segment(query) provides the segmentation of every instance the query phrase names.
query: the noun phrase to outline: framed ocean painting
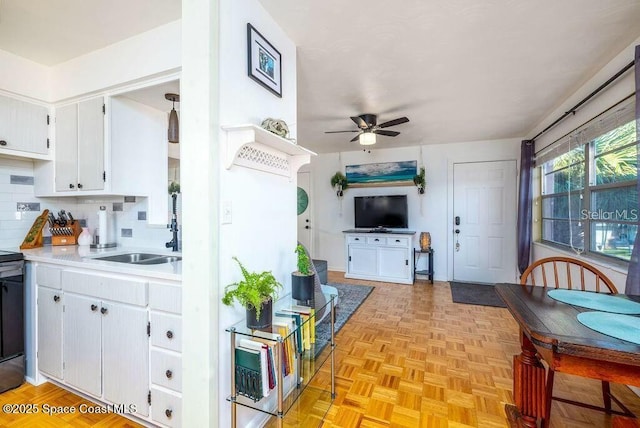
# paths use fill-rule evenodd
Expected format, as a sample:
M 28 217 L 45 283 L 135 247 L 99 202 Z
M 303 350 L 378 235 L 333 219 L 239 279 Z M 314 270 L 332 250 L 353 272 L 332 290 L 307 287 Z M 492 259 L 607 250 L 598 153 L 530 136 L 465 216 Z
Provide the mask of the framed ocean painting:
M 348 184 L 350 187 L 383 186 L 394 186 L 413 185 L 413 179 L 417 172 L 417 161 L 400 161 L 398 162 L 389 162 L 353 165 L 347 165 L 345 169 Z

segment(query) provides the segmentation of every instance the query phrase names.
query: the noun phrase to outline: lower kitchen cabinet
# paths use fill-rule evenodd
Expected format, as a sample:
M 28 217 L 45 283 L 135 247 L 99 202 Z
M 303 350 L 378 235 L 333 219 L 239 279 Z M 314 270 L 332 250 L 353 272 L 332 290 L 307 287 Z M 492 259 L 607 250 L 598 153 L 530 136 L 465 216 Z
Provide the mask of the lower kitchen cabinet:
M 149 379 L 148 374 L 148 356 L 147 313 L 146 309 L 105 301 L 90 297 L 66 293 L 65 298 L 63 354 L 64 354 L 64 379 L 66 383 L 92 395 L 102 397 L 109 402 L 117 404 L 135 405 L 137 414 L 148 416 L 148 404 L 147 399 Z
M 44 264 L 38 264 L 33 287 L 37 287 L 38 371 L 70 388 L 90 395 L 103 402 L 118 405 L 135 406 L 134 419 L 156 426 L 181 427 L 182 380 L 181 287 L 179 282 L 158 282 L 142 276 L 104 273 L 89 269 L 57 268 Z
M 38 366 L 40 371 L 57 379 L 62 379 L 63 375 L 63 362 L 62 358 L 63 352 L 62 334 L 63 312 L 63 293 L 58 289 L 54 289 L 38 286 Z

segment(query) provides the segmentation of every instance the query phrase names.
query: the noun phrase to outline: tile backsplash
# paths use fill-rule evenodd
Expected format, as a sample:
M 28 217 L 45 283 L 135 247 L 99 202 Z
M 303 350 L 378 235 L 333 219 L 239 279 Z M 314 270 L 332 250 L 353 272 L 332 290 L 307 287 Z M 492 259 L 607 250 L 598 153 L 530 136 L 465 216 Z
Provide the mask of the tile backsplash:
M 148 225 L 146 221 L 147 201 L 145 197 L 113 196 L 38 198 L 34 196 L 33 175 L 33 162 L 29 160 L 20 160 L 0 157 L 0 249 L 17 249 L 34 221 L 45 208 L 56 214 L 62 209 L 71 213 L 75 219 L 85 220 L 93 236 L 98 225 L 98 212 L 101 206 L 106 206 L 108 214 L 111 239 L 124 247 L 140 247 L 164 249 L 165 243 L 171 240 L 171 233 L 165 226 Z M 45 226 L 44 237 L 50 236 L 47 225 Z M 170 219 L 170 213 L 167 213 L 167 223 Z M 180 212 L 177 218 L 180 224 Z

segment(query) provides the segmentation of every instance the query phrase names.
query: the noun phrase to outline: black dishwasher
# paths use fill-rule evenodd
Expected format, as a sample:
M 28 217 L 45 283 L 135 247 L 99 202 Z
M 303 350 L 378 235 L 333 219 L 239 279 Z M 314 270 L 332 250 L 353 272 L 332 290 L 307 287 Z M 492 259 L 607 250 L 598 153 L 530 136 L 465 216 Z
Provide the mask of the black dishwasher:
M 25 363 L 24 358 L 24 266 L 23 255 L 19 253 L 0 251 L 0 393 L 19 386 L 24 382 Z

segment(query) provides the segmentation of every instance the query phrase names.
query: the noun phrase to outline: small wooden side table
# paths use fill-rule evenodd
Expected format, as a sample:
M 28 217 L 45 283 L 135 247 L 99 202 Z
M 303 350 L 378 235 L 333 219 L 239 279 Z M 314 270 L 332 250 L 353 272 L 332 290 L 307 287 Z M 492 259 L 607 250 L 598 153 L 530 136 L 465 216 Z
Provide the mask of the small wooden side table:
M 433 266 L 434 250 L 430 248 L 426 250 L 414 249 L 414 265 L 413 284 L 415 281 L 416 275 L 426 275 L 428 278 L 431 284 L 433 284 L 434 268 Z M 428 268 L 424 270 L 417 270 L 417 264 L 422 254 L 428 254 Z

